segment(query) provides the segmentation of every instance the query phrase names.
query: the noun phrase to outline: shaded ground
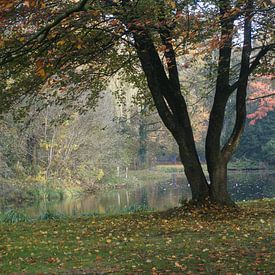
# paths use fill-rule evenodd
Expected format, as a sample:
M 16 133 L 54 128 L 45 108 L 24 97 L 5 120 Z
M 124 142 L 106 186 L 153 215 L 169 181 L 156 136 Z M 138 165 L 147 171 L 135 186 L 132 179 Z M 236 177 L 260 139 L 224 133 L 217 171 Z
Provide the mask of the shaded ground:
M 264 200 L 246 203 L 242 203 L 239 210 L 234 212 L 218 209 L 192 209 L 185 207 L 175 209 L 160 213 L 144 213 L 111 217 L 102 217 L 28 223 L 6 224 L 0 224 L 0 273 L 21 272 L 60 272 L 70 274 L 83 274 L 93 272 L 100 272 L 133 273 L 145 271 L 153 274 L 174 272 L 188 274 L 240 273 L 245 274 L 265 273 L 270 274 L 274 269 L 274 249 L 272 245 L 272 235 L 274 231 L 274 200 Z

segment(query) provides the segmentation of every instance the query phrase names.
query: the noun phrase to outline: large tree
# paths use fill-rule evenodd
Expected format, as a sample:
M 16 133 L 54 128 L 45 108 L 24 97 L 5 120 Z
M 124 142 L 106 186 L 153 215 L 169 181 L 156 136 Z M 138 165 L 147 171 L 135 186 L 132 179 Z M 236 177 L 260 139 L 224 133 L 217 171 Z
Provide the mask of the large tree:
M 1 1 L 0 21 L 2 29 L 0 41 L 1 49 L 0 53 L 1 75 L 5 78 L 1 82 L 1 111 L 7 110 L 16 102 L 20 101 L 21 107 L 38 98 L 45 100 L 48 105 L 53 97 L 55 102 L 64 102 L 82 109 L 95 103 L 109 76 L 116 74 L 138 85 L 144 83 L 141 76 L 145 76 L 153 102 L 162 120 L 177 142 L 187 178 L 190 184 L 194 201 L 203 201 L 209 198 L 212 202 L 224 204 L 232 203 L 227 191 L 227 164 L 238 145 L 244 128 L 246 116 L 246 93 L 249 76 L 259 68 L 262 60 L 266 62 L 270 51 L 275 45 L 271 44 L 272 9 L 272 1 L 250 0 L 235 0 L 199 1 L 147 0 L 114 0 L 46 1 Z M 218 53 L 215 75 L 215 86 L 206 139 L 206 157 L 210 183 L 208 183 L 199 160 L 185 97 L 182 92 L 179 74 L 179 62 L 190 50 L 196 54 L 202 53 L 208 55 Z M 232 132 L 225 143 L 221 145 L 221 137 L 226 109 L 230 96 L 236 94 L 236 118 Z M 240 60 L 232 64 L 233 57 Z M 46 93 L 40 91 L 47 86 Z

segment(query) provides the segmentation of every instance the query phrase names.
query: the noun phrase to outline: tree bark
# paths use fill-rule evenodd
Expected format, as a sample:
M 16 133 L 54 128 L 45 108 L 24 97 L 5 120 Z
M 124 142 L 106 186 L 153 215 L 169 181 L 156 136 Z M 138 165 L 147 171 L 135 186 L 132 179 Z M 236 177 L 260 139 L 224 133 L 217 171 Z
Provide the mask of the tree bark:
M 234 203 L 231 199 L 229 194 L 227 190 L 227 162 L 224 160 L 220 160 L 218 164 L 214 164 L 216 165 L 210 169 L 211 173 L 209 175 L 211 183 L 210 188 L 210 197 L 211 201 L 217 204 L 224 205 L 234 205 Z
M 190 184 L 191 191 L 192 195 L 192 201 L 195 202 L 203 202 L 209 198 L 209 187 L 202 169 L 198 158 L 191 156 L 194 154 L 188 155 L 191 157 L 187 157 L 187 156 L 184 149 L 179 144 L 179 151 L 182 163 L 183 163 L 184 167 L 184 171 L 188 181 Z
M 181 93 L 175 57 L 175 54 L 170 46 L 169 59 L 169 78 L 167 75 L 160 59 L 157 51 L 148 33 L 144 30 L 138 34 L 136 32 L 134 35 L 137 53 L 147 80 L 148 86 L 152 95 L 155 105 L 160 116 L 165 125 L 170 131 L 174 137 L 178 145 L 181 158 L 187 178 L 191 188 L 193 201 L 199 202 L 204 201 L 209 197 L 209 188 L 198 157 L 195 144 L 191 123 L 189 117 L 186 103 Z
M 32 135 L 28 137 L 26 142 L 27 148 L 27 154 L 26 158 L 29 165 L 32 166 L 36 165 L 37 159 L 37 140 L 35 136 L 33 135 Z
M 139 167 L 142 168 L 146 168 L 147 164 L 147 128 L 143 117 L 142 117 L 139 126 L 139 146 L 138 153 Z M 142 114 L 140 115 L 142 116 Z
M 227 161 L 223 156 L 221 150 L 221 136 L 223 128 L 226 107 L 230 94 L 230 87 L 229 83 L 230 79 L 230 68 L 232 48 L 234 23 L 234 18 L 232 17 L 225 16 L 227 12 L 231 9 L 231 2 L 228 0 L 220 0 L 219 3 L 221 22 L 220 20 L 221 34 L 220 38 L 224 40 L 220 45 L 219 50 L 218 73 L 216 83 L 214 102 L 211 110 L 206 140 L 206 155 L 207 167 L 210 179 L 210 198 L 213 202 L 225 205 L 233 203 L 227 191 Z

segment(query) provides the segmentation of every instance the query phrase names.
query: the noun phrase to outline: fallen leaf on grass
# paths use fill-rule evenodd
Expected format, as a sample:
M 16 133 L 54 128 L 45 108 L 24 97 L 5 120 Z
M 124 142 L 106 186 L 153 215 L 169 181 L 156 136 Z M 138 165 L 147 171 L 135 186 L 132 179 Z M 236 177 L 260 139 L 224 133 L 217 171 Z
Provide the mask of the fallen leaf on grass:
M 183 271 L 187 269 L 187 267 L 182 265 L 178 262 L 175 262 L 175 266 L 179 268 Z

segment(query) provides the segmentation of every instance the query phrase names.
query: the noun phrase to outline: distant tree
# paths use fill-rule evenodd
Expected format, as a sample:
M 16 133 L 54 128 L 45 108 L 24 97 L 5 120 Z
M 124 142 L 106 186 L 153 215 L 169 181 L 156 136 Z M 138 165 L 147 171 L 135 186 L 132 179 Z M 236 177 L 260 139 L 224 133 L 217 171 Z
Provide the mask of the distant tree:
M 25 144 L 22 137 L 22 133 L 20 131 L 16 126 L 12 119 L 10 115 L 6 115 L 0 122 L 0 178 L 6 178 L 16 176 L 17 172 L 17 168 L 25 164 L 25 158 L 26 154 L 24 148 L 25 148 Z
M 97 108 L 81 115 L 75 112 L 69 113 L 65 119 L 59 120 L 63 113 L 60 106 L 49 106 L 39 113 L 31 114 L 20 122 L 14 121 L 10 115 L 6 115 L 4 119 L 0 120 L 0 178 L 16 178 L 23 182 L 27 182 L 46 181 L 52 179 L 57 183 L 61 179 L 65 182 L 76 182 L 85 188 L 93 187 L 93 184 L 104 176 L 109 177 L 115 175 L 117 166 L 125 167 L 130 165 L 134 147 L 128 134 L 119 132 L 119 124 L 116 119 L 115 100 L 112 95 L 106 93 L 104 98 L 100 99 Z
M 269 112 L 274 110 L 275 108 L 275 93 L 272 88 L 272 84 L 273 78 L 272 76 L 263 76 L 259 79 L 256 79 L 252 82 L 250 83 L 249 87 L 251 91 L 251 93 L 248 98 L 248 100 L 250 104 L 251 105 L 256 103 L 258 105 L 254 112 L 251 113 L 247 115 L 247 118 L 250 119 L 249 125 L 255 125 L 257 121 L 265 117 L 268 113 Z
M 52 98 L 61 104 L 67 99 L 67 105 L 86 109 L 96 103 L 99 93 L 110 76 L 116 73 L 137 85 L 144 83 L 141 76 L 145 76 L 154 104 L 162 120 L 177 142 L 184 170 L 191 187 L 193 200 L 200 202 L 210 198 L 212 202 L 223 204 L 233 204 L 227 192 L 227 165 L 240 140 L 246 120 L 246 93 L 249 75 L 259 70 L 261 61 L 268 63 L 268 54 L 275 44 L 271 44 L 272 10 L 272 1 L 249 0 L 245 1 L 233 1 L 229 0 L 188 2 L 168 0 L 157 1 L 147 0 L 111 0 L 105 1 L 81 0 L 77 3 L 73 1 L 52 1 L 48 3 L 41 1 L 2 1 L 1 23 L 3 27 L 1 43 L 0 62 L 3 67 L 0 72 L 5 81 L 1 83 L 1 110 L 9 108 L 20 99 L 23 105 L 37 97 L 46 99 L 46 104 L 50 103 L 50 97 L 40 92 L 42 85 L 52 86 Z M 182 93 L 177 60 L 178 55 L 185 55 L 192 49 L 197 54 L 209 54 L 218 48 L 218 63 L 214 73 L 216 82 L 206 138 L 206 158 L 210 180 L 208 184 L 197 153 L 192 127 L 184 94 Z M 233 130 L 225 143 L 221 145 L 221 137 L 225 115 L 225 111 L 229 98 L 234 92 L 236 96 L 236 117 Z M 232 73 L 231 60 L 235 50 L 239 52 L 240 59 L 237 65 L 237 75 Z M 88 87 L 93 88 L 91 93 L 80 93 Z M 257 39 L 257 46 L 253 48 L 253 42 Z
M 240 145 L 238 149 L 234 155 L 236 158 L 240 158 L 247 159 L 257 162 L 264 162 L 268 164 L 275 164 L 275 126 L 274 128 L 275 122 L 275 111 L 270 111 L 262 120 L 252 124 L 247 123 Z

